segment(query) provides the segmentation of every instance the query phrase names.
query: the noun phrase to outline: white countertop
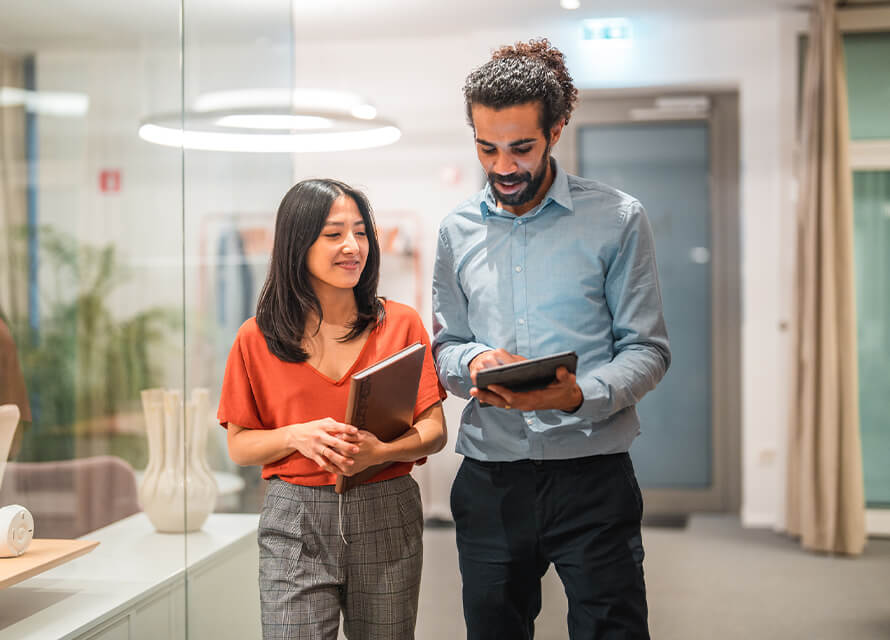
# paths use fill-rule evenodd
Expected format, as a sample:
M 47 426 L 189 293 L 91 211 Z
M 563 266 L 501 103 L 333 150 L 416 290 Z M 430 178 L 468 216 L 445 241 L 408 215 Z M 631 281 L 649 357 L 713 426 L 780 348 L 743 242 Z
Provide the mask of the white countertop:
M 0 640 L 32 638 L 66 638 L 73 637 L 129 608 L 132 604 L 181 581 L 186 569 L 196 570 L 235 543 L 255 545 L 259 514 L 211 514 L 200 531 L 186 534 L 157 534 L 145 515 L 139 513 L 83 536 L 87 540 L 97 540 L 101 544 L 90 553 L 9 588 L 0 590 Z

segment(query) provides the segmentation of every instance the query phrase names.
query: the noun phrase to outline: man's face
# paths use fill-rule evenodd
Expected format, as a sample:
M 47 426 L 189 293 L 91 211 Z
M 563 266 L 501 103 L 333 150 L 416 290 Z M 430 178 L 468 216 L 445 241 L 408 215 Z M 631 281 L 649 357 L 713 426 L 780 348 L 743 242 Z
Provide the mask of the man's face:
M 517 215 L 521 215 L 535 207 L 542 199 L 552 180 L 549 160 L 551 147 L 559 138 L 563 124 L 559 124 L 551 130 L 549 142 L 540 126 L 540 104 L 528 103 L 498 110 L 480 105 L 474 105 L 471 110 L 475 133 L 477 154 L 499 205 Z

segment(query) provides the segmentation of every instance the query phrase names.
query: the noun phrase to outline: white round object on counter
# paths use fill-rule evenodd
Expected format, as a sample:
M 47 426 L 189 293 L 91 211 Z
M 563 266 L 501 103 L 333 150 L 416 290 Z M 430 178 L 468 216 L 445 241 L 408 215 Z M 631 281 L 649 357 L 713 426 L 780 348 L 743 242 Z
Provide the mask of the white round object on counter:
M 0 508 L 0 557 L 14 557 L 22 555 L 30 544 L 33 537 L 34 521 L 31 513 L 24 507 L 20 505 L 11 505 Z

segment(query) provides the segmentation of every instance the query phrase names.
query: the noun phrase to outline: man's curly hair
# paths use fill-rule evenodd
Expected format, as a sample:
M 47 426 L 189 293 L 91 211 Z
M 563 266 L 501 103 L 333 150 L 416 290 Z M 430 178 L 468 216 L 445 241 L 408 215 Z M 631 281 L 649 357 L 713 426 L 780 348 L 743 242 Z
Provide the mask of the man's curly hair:
M 468 76 L 463 89 L 468 121 L 472 127 L 472 106 L 476 104 L 495 109 L 499 109 L 534 102 L 541 102 L 541 127 L 548 136 L 552 127 L 561 121 L 567 124 L 576 101 L 578 92 L 566 68 L 562 52 L 552 46 L 547 39 L 535 39 L 502 47 L 494 52 L 491 59 Z

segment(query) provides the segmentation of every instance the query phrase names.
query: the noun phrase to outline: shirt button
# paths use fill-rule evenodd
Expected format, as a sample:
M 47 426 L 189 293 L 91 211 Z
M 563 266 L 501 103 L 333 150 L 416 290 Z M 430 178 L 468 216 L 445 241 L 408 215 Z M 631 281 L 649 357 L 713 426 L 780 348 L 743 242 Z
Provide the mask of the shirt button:
M 519 318 L 518 320 L 518 324 L 523 325 L 525 324 L 525 320 L 523 318 Z
M 515 271 L 518 273 L 522 271 L 522 267 L 517 265 L 515 268 Z

